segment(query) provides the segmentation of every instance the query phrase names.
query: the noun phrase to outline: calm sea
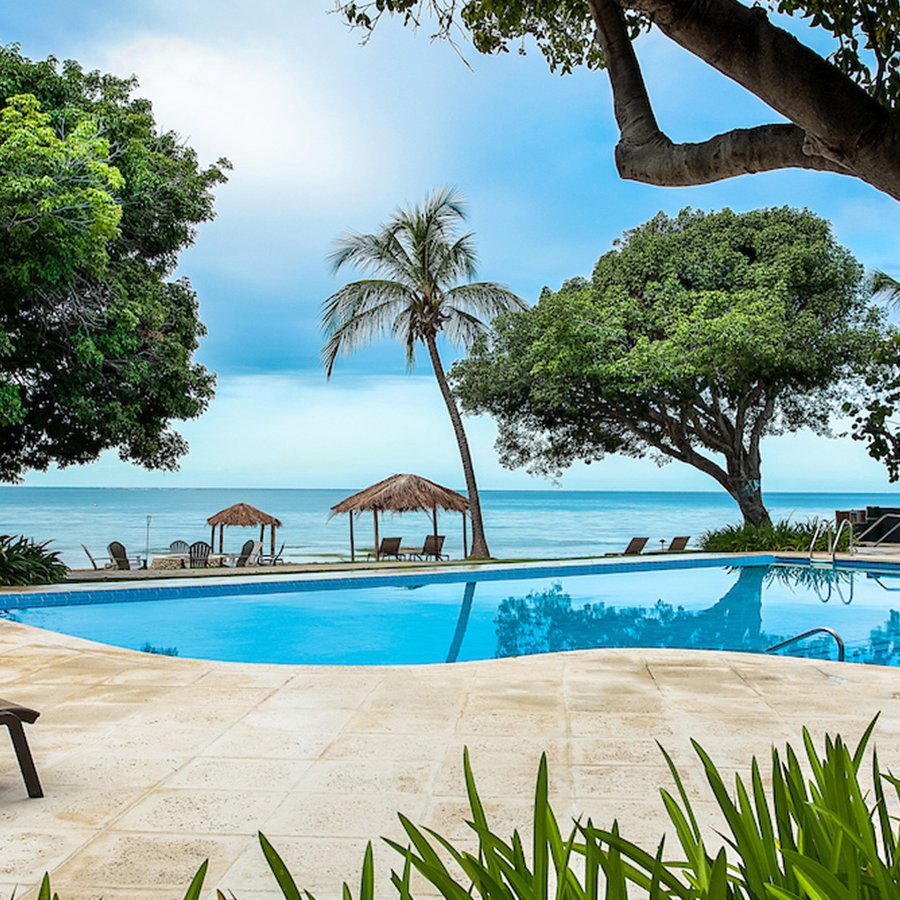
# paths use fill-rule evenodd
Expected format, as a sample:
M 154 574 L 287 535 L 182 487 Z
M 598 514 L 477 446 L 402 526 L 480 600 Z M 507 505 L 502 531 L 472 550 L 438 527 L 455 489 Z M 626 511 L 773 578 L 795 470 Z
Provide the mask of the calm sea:
M 302 560 L 329 559 L 349 553 L 347 516 L 329 517 L 330 507 L 357 489 L 298 490 L 274 489 L 45 488 L 0 486 L 0 534 L 23 534 L 50 541 L 68 565 L 82 567 L 89 565 L 81 545 L 102 556 L 110 540 L 122 541 L 130 554 L 144 553 L 149 543 L 150 553 L 163 551 L 174 540 L 210 539 L 206 518 L 235 502 L 246 502 L 274 515 L 284 523 L 277 541 L 286 543 L 284 558 Z M 740 520 L 736 506 L 724 492 L 586 492 L 564 491 L 483 491 L 482 502 L 488 541 L 493 556 L 510 558 L 585 556 L 622 550 L 632 535 L 650 536 L 649 550 L 676 535 L 698 536 L 705 530 Z M 900 505 L 900 494 L 800 493 L 770 493 L 765 499 L 774 518 L 802 519 L 833 514 L 835 509 L 880 505 Z M 414 513 L 388 517 L 380 528 L 380 536 L 402 536 L 404 546 L 418 547 L 431 529 L 430 514 Z M 462 551 L 462 532 L 459 514 L 441 514 L 438 531 L 446 536 L 445 550 L 458 559 Z M 245 539 L 259 535 L 254 529 L 226 528 L 225 551 L 237 551 Z M 357 547 L 372 547 L 372 518 L 365 515 L 356 522 Z

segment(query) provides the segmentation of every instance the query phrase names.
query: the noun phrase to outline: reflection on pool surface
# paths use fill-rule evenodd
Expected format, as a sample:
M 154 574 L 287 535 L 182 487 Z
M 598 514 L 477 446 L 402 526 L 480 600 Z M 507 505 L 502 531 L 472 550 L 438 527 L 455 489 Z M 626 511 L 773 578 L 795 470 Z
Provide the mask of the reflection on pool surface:
M 900 573 L 775 564 L 650 570 L 460 583 L 396 584 L 324 590 L 306 584 L 295 592 L 181 598 L 9 610 L 8 616 L 28 624 L 128 648 L 175 648 L 180 656 L 237 661 L 326 664 L 404 664 L 471 660 L 598 647 L 660 647 L 762 651 L 781 640 L 811 628 L 825 626 L 840 632 L 846 644 L 848 661 L 900 665 Z M 835 658 L 835 643 L 824 635 L 788 648 L 790 654 Z

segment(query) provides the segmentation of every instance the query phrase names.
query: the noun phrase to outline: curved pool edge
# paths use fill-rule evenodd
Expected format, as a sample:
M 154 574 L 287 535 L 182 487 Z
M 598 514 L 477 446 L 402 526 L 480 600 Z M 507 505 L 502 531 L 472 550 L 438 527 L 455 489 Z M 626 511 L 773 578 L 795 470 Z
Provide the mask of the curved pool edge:
M 47 868 L 60 895 L 160 898 L 183 891 L 202 858 L 210 857 L 209 885 L 252 897 L 275 891 L 254 835 L 262 829 L 313 893 L 336 891 L 341 881 L 356 878 L 366 839 L 397 835 L 394 810 L 453 837 L 461 832 L 465 793 L 461 770 L 462 747 L 468 745 L 483 799 L 502 826 L 527 825 L 529 793 L 541 751 L 548 752 L 554 806 L 563 817 L 585 811 L 600 820 L 617 816 L 628 838 L 655 844 L 662 810 L 656 788 L 669 782 L 655 739 L 673 754 L 705 825 L 713 814 L 688 738 L 696 738 L 725 770 L 746 766 L 752 753 L 765 757 L 771 742 L 799 741 L 801 724 L 810 725 L 817 739 L 826 728 L 855 739 L 876 712 L 882 713 L 875 735 L 884 767 L 900 766 L 900 702 L 894 671 L 877 667 L 709 651 L 608 649 L 474 662 L 403 667 L 356 667 L 233 663 L 150 656 L 6 621 L 0 624 L 0 695 L 39 708 L 42 717 L 27 731 L 47 797 L 39 802 L 26 799 L 11 751 L 0 753 L 0 810 L 16 818 L 17 852 L 0 863 L 0 888 L 17 883 L 21 893 L 35 887 Z

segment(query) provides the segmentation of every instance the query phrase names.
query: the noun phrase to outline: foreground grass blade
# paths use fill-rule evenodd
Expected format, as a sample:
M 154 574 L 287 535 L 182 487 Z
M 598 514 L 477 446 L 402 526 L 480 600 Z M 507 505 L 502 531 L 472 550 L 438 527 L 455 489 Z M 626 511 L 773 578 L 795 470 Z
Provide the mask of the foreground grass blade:
M 199 868 L 191 882 L 185 895 L 184 900 L 199 900 L 208 867 L 208 860 L 205 860 Z
M 294 880 L 280 856 L 264 835 L 260 832 L 258 836 L 263 853 L 279 887 L 286 900 L 304 900 Z

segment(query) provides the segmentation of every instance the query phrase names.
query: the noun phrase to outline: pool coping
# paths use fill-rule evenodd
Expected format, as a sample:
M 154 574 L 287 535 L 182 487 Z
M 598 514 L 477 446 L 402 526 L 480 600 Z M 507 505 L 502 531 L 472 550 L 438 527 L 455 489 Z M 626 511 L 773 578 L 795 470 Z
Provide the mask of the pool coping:
M 773 553 L 690 553 L 686 554 L 659 554 L 652 557 L 606 557 L 577 560 L 543 560 L 524 563 L 503 563 L 456 566 L 446 569 L 435 566 L 410 571 L 402 569 L 329 572 L 303 572 L 261 574 L 237 581 L 233 576 L 169 579 L 143 579 L 139 582 L 93 582 L 80 584 L 66 583 L 0 594 L 0 609 L 9 610 L 98 603 L 137 602 L 166 599 L 278 593 L 315 590 L 344 590 L 364 587 L 459 583 L 475 581 L 518 580 L 538 576 L 544 577 L 682 569 L 728 566 L 770 565 L 778 560 Z

